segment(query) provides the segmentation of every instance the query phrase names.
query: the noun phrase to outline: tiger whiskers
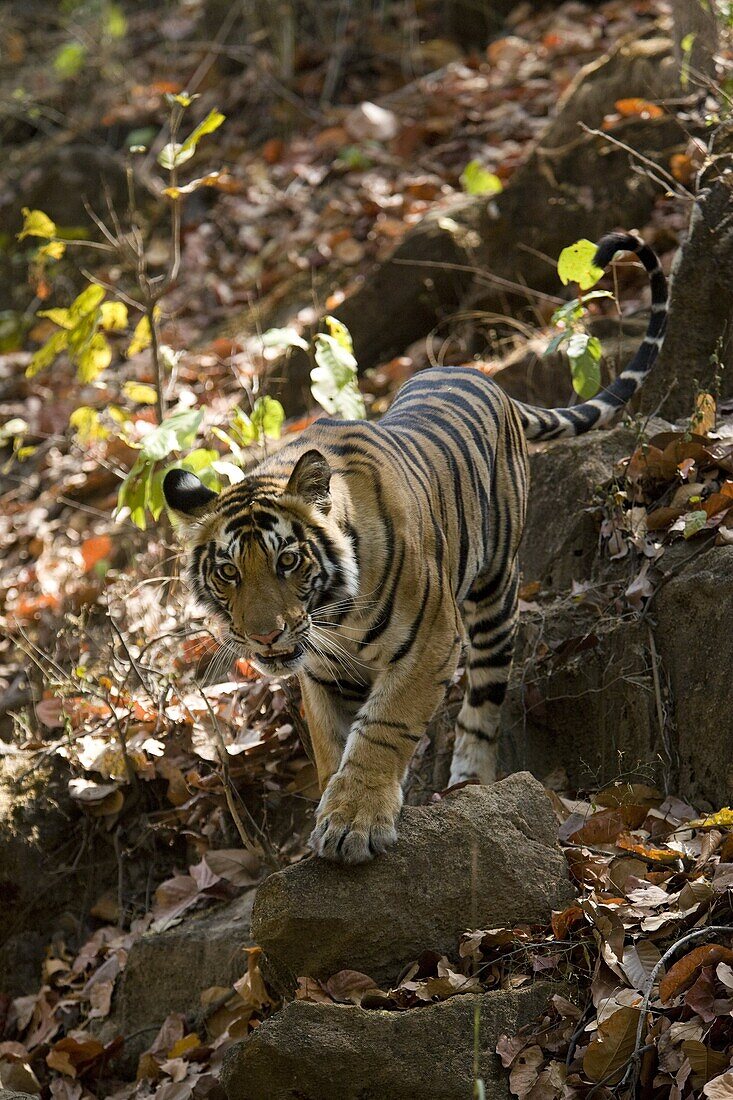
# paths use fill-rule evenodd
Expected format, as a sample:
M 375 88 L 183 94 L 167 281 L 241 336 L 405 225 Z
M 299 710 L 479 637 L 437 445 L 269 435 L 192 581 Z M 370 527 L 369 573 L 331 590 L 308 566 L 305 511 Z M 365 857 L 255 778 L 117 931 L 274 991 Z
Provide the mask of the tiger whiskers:
M 313 627 L 312 632 L 319 643 L 349 674 L 354 676 L 361 683 L 366 686 L 366 682 L 359 672 L 359 668 L 370 669 L 374 666 L 361 661 L 348 652 L 344 646 L 339 643 L 337 631 L 322 627 Z

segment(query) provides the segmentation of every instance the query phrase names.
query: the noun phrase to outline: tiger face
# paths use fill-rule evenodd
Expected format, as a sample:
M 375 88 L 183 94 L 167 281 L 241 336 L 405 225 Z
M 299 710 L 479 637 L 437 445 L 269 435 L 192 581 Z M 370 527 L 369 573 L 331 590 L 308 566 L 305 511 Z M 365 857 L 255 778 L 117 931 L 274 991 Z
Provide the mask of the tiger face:
M 219 495 L 207 489 L 194 474 L 180 469 L 169 471 L 164 481 L 164 497 L 181 522 L 181 531 L 190 548 L 188 578 L 196 599 L 224 625 L 229 639 L 263 674 L 278 675 L 295 673 L 305 664 L 311 643 L 312 615 L 318 610 L 324 615 L 356 592 L 358 579 L 353 547 L 339 525 L 330 484 L 330 470 L 326 459 L 315 449 L 301 455 L 288 477 L 258 472 Z

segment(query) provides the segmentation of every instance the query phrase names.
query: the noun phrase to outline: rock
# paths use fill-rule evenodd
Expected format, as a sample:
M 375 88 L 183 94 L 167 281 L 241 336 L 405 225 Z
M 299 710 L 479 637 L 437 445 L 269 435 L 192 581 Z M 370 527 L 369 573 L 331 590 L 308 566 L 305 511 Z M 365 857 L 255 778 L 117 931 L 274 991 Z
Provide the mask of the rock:
M 729 805 L 733 796 L 733 738 L 728 718 L 730 710 L 730 673 L 726 656 L 730 648 L 730 628 L 723 609 L 733 583 L 733 547 L 715 547 L 686 564 L 680 554 L 693 555 L 700 546 L 693 542 L 668 549 L 659 566 L 672 578 L 659 589 L 645 621 L 622 618 L 563 602 L 522 623 L 510 690 L 503 712 L 499 770 L 526 768 L 542 778 L 559 766 L 566 770 L 570 787 L 600 787 L 624 774 L 675 792 L 701 809 Z M 665 721 L 660 725 L 655 684 L 653 642 Z M 550 649 L 542 660 L 535 657 L 540 639 Z
M 551 909 L 561 907 L 573 896 L 563 858 L 556 844 L 556 825 L 551 806 L 540 785 L 524 772 L 491 787 L 470 786 L 430 806 L 404 808 L 396 847 L 365 866 L 346 867 L 313 858 L 271 876 L 258 888 L 253 917 L 253 936 L 266 953 L 268 974 L 278 987 L 292 990 L 299 975 L 326 978 L 345 967 L 362 971 L 381 983 L 395 983 L 403 967 L 428 948 L 442 953 L 455 951 L 460 933 L 469 926 L 489 928 L 520 922 L 547 920 Z
M 522 618 L 509 692 L 502 711 L 499 756 L 500 773 L 526 768 L 542 779 L 560 767 L 567 774 L 569 787 L 594 790 L 619 777 L 634 775 L 640 781 L 657 783 L 665 767 L 660 753 L 647 625 L 619 619 L 610 614 L 601 616 L 592 608 L 564 600 L 556 606 Z M 542 657 L 536 656 L 544 645 L 549 651 Z
M 27 770 L 22 755 L 0 754 L 0 892 L 4 917 L 0 935 L 0 992 L 15 996 L 35 992 L 41 985 L 41 969 L 47 944 L 56 932 L 61 932 L 67 942 L 74 942 L 79 932 L 79 897 L 87 890 L 87 896 L 96 897 L 117 877 L 116 861 L 110 845 L 98 837 L 90 837 L 88 850 L 90 863 L 82 870 L 59 875 L 59 866 L 64 862 L 70 867 L 82 842 L 81 826 L 70 828 L 70 821 L 76 820 L 67 790 L 68 768 L 59 758 L 51 758 L 32 770 Z
M 699 390 L 710 390 L 728 398 L 733 392 L 730 376 L 719 365 L 728 361 L 730 342 L 728 320 L 733 310 L 733 231 L 725 220 L 730 194 L 726 184 L 733 162 L 733 138 L 727 133 L 716 140 L 715 154 L 707 159 L 705 171 L 697 183 L 696 200 L 691 212 L 688 234 L 673 263 L 669 314 L 665 340 L 651 376 L 642 391 L 642 406 L 645 411 L 660 409 L 668 418 L 689 417 Z
M 480 1072 L 485 1084 L 487 1100 L 510 1100 L 508 1080 L 494 1049 L 501 1032 L 513 1033 L 543 1012 L 549 997 L 559 987 L 544 981 L 520 991 L 458 996 L 427 1007 L 401 1012 L 366 1010 L 358 1007 L 293 1001 L 255 1030 L 250 1037 L 230 1049 L 224 1058 L 222 1081 L 229 1100 L 401 1100 L 407 1097 L 428 1097 L 432 1100 L 464 1100 L 473 1094 L 473 1036 L 475 1008 L 480 1007 Z
M 524 582 L 540 580 L 545 589 L 565 590 L 570 588 L 573 580 L 581 582 L 590 579 L 597 553 L 599 523 L 596 515 L 600 489 L 611 480 L 615 463 L 634 449 L 635 434 L 621 426 L 610 431 L 594 433 L 578 438 L 533 446 L 530 461 L 530 491 L 525 531 L 520 550 L 520 560 Z
M 34 1094 L 5 1089 L 0 1089 L 0 1100 L 38 1100 L 38 1093 Z
M 146 934 L 133 944 L 123 976 L 118 1007 L 125 1031 L 163 1022 L 170 1012 L 188 1012 L 198 1007 L 200 992 L 214 985 L 228 986 L 245 972 L 247 967 L 245 948 L 252 945 L 250 930 L 254 891 L 250 890 L 227 905 L 210 912 L 202 912 L 163 932 Z
M 344 121 L 344 125 L 349 135 L 353 140 L 360 141 L 370 140 L 384 142 L 391 140 L 397 133 L 399 126 L 398 118 L 393 112 L 369 101 L 360 104 L 348 113 Z
M 139 1054 L 151 1044 L 157 1030 L 171 1011 L 194 1015 L 200 1007 L 200 992 L 213 986 L 229 986 L 247 970 L 245 947 L 252 945 L 250 929 L 254 891 L 250 890 L 224 907 L 188 917 L 179 925 L 160 933 L 148 933 L 135 942 L 131 950 L 114 1005 L 114 1013 L 99 1029 L 99 1038 L 108 1042 L 116 1035 L 135 1036 L 131 1041 L 126 1040 L 124 1051 L 117 1063 L 121 1071 L 134 1074 Z
M 671 757 L 672 789 L 701 806 L 704 801 L 716 809 L 733 802 L 733 733 L 730 720 L 731 698 L 729 653 L 730 645 L 729 595 L 733 586 L 733 547 L 713 547 L 702 557 L 686 565 L 660 592 L 655 601 L 656 626 L 654 632 L 659 657 L 661 684 L 668 685 L 671 708 L 669 727 L 665 732 L 668 744 L 666 755 Z

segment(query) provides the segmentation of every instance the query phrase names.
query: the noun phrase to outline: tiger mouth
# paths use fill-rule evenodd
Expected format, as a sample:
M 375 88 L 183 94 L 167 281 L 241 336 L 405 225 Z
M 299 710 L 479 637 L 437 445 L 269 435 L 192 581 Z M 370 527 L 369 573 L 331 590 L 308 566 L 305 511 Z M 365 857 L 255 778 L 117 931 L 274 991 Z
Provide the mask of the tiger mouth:
M 265 667 L 266 670 L 271 671 L 280 670 L 289 667 L 294 664 L 300 659 L 304 652 L 304 645 L 298 644 L 292 650 L 274 652 L 267 654 L 258 653 L 253 655 L 253 660 Z

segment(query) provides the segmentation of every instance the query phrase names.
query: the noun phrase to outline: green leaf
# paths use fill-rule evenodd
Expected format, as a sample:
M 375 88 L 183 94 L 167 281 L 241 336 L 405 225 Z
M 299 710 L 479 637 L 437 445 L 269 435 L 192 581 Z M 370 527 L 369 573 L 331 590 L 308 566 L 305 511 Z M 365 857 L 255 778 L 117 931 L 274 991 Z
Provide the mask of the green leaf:
M 210 430 L 213 435 L 227 445 L 234 457 L 240 462 L 243 457 L 243 451 L 239 444 L 225 431 L 213 425 Z
M 585 333 L 573 333 L 568 341 L 567 352 L 570 362 L 573 388 L 583 400 L 588 400 L 594 397 L 600 388 L 600 361 L 602 354 L 602 348 L 599 340 Z
M 44 238 L 53 238 L 56 234 L 56 225 L 42 210 L 32 210 L 25 206 L 22 210 L 24 220 L 22 229 L 17 235 L 18 241 L 30 236 Z
M 203 121 L 197 125 L 189 136 L 183 143 L 182 150 L 185 151 L 189 149 L 195 150 L 201 138 L 211 133 L 220 127 L 227 117 L 216 109 L 212 109 Z
M 182 165 L 193 157 L 195 150 L 194 148 L 184 151 L 181 143 L 167 143 L 161 150 L 158 155 L 157 160 L 161 167 L 169 171 Z
M 87 445 L 94 442 L 101 441 L 109 437 L 109 430 L 102 424 L 99 412 L 90 406 L 80 406 L 72 412 L 69 418 L 69 425 L 74 430 L 77 441 L 82 445 Z
M 467 164 L 460 176 L 460 182 L 464 190 L 471 195 L 497 194 L 503 190 L 503 185 L 499 177 L 484 168 L 480 160 L 474 159 Z
M 60 47 L 56 53 L 53 62 L 53 66 L 57 74 L 63 79 L 68 79 L 77 76 L 84 66 L 87 54 L 87 49 L 83 44 L 76 42 L 70 42 Z
M 684 538 L 688 539 L 705 529 L 707 521 L 707 513 L 703 510 L 690 512 L 684 517 L 685 523 L 683 533 Z
M 250 419 L 259 439 L 264 436 L 273 439 L 280 439 L 281 431 L 285 416 L 282 404 L 277 400 L 268 396 L 256 398 Z
M 589 294 L 583 295 L 582 299 L 575 298 L 559 307 L 552 315 L 551 321 L 554 325 L 562 322 L 566 324 L 571 324 L 582 317 L 583 309 L 587 302 L 595 299 L 608 298 L 613 299 L 614 295 L 610 292 L 606 291 L 591 291 Z
M 165 418 L 161 425 L 145 436 L 140 445 L 141 456 L 146 459 L 156 461 L 166 457 L 175 450 L 184 450 L 192 444 L 203 416 L 203 412 L 196 410 L 180 410 Z
M 363 399 L 359 391 L 357 381 L 357 363 L 352 353 L 345 348 L 335 337 L 329 334 L 318 334 L 315 338 L 315 357 L 317 365 L 311 372 L 311 391 L 316 401 L 331 415 L 335 415 L 347 419 L 363 419 L 366 415 Z
M 544 356 L 548 356 L 555 353 L 566 340 L 569 340 L 572 334 L 570 331 L 562 331 L 554 336 L 543 353 Z
M 592 242 L 586 239 L 582 239 L 562 250 L 557 265 L 559 277 L 564 285 L 573 282 L 577 283 L 582 291 L 588 289 L 596 283 L 604 273 L 602 268 L 597 267 L 592 263 L 598 247 Z
M 139 127 L 129 132 L 125 139 L 125 146 L 129 149 L 144 147 L 148 147 L 156 137 L 158 130 L 154 127 Z
M 152 405 L 156 404 L 157 400 L 157 396 L 155 388 L 150 385 L 134 381 L 129 381 L 123 384 L 122 391 L 124 396 L 134 403 Z
M 118 5 L 113 3 L 107 3 L 105 9 L 105 31 L 109 38 L 118 39 L 124 37 L 127 31 L 127 21 L 124 13 Z
M 163 480 L 167 470 L 161 468 L 152 472 L 148 479 L 145 499 L 145 503 L 154 521 L 157 521 L 165 506 L 165 499 L 163 491 Z
M 187 455 L 178 465 L 194 473 L 199 474 L 203 471 L 209 469 L 218 458 L 218 452 L 212 449 L 198 448 Z
M 25 373 L 27 378 L 32 378 L 42 370 L 51 365 L 60 352 L 66 349 L 68 341 L 68 333 L 62 329 L 52 334 L 49 339 L 32 357 Z
M 148 489 L 149 477 L 153 467 L 143 459 L 138 458 L 131 470 L 120 486 L 115 514 L 117 519 L 124 508 L 129 508 L 131 522 L 142 530 L 146 530 L 146 519 L 145 508 Z
M 128 310 L 124 303 L 110 300 L 102 303 L 101 308 L 101 327 L 107 331 L 118 331 L 123 330 L 127 327 L 128 321 Z
M 257 432 L 249 416 L 237 407 L 232 414 L 230 428 L 235 435 L 239 444 L 246 447 L 257 441 Z
M 295 346 L 307 351 L 309 347 L 307 343 L 294 327 L 286 327 L 284 328 L 271 328 L 262 334 L 262 343 L 264 347 L 272 347 L 285 349 L 289 347 Z

